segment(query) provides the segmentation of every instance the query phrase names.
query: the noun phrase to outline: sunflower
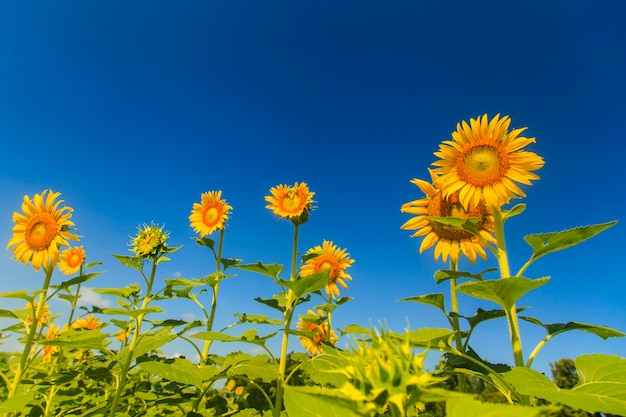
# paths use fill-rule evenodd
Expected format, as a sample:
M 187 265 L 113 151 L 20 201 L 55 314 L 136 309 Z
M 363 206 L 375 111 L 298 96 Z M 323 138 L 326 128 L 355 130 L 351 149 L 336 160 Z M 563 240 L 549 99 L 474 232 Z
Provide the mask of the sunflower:
M 228 218 L 228 214 L 232 207 L 226 203 L 226 200 L 221 199 L 221 191 L 212 191 L 201 194 L 201 203 L 194 203 L 189 219 L 192 229 L 202 237 L 209 235 L 218 230 L 223 229 Z
M 400 211 L 402 212 L 416 215 L 400 227 L 405 230 L 417 230 L 411 237 L 424 236 L 419 249 L 421 253 L 436 244 L 434 252 L 435 261 L 441 256 L 445 263 L 449 255 L 452 262 L 457 262 L 460 254 L 464 254 L 473 265 L 477 255 L 486 260 L 486 254 L 483 247 L 485 241 L 495 243 L 493 235 L 493 218 L 490 210 L 481 199 L 478 205 L 468 212 L 460 203 L 458 192 L 444 198 L 443 193 L 432 184 L 420 179 L 414 179 L 410 182 L 415 184 L 427 197 L 403 204 Z M 467 231 L 442 225 L 430 219 L 430 217 L 453 217 L 463 219 L 476 219 L 479 237 Z M 430 170 L 433 182 L 437 182 L 437 176 Z
M 51 315 L 49 308 L 47 303 L 44 303 L 41 311 L 38 318 L 37 323 L 37 327 L 43 326 L 43 325 L 47 324 Z M 38 308 L 38 303 L 34 301 L 34 304 L 29 302 L 25 306 L 28 310 L 32 312 L 36 312 Z M 33 315 L 32 313 L 27 316 L 26 327 L 30 326 L 33 322 L 34 313 Z
M 352 280 L 351 276 L 345 271 L 355 260 L 351 259 L 345 249 L 340 249 L 330 241 L 324 240 L 322 245 L 309 249 L 305 255 L 308 257 L 301 269 L 300 276 L 307 276 L 324 271 L 329 270 L 330 278 L 329 284 L 325 288 L 327 295 L 334 298 L 340 295 L 338 284 L 344 289 L 349 288 L 344 280 Z
M 23 213 L 13 212 L 13 235 L 10 239 L 6 248 L 7 250 L 13 245 L 12 251 L 16 259 L 26 264 L 30 263 L 37 272 L 41 266 L 47 271 L 58 262 L 59 254 L 59 247 L 68 246 L 68 240 L 78 240 L 77 236 L 68 231 L 75 225 L 70 219 L 74 209 L 65 206 L 59 207 L 64 200 L 55 201 L 61 193 L 55 193 L 50 190 L 45 190 L 40 194 L 36 194 L 32 200 L 28 196 L 24 196 L 22 207 Z
M 86 254 L 82 245 L 77 247 L 70 247 L 61 252 L 59 261 L 58 265 L 59 271 L 66 275 L 72 275 L 78 272 L 83 264 L 85 260 Z
M 309 309 L 306 316 L 300 316 L 300 317 L 297 327 L 300 331 L 309 333 L 312 335 L 302 336 L 299 337 L 302 346 L 314 356 L 323 353 L 324 342 L 333 345 L 336 343 L 336 337 L 335 332 L 331 330 L 329 331 L 328 321 L 323 316 L 321 311 L 315 312 Z
M 116 340 L 122 342 L 127 339 L 129 335 L 126 329 L 120 329 L 116 335 Z
M 167 245 L 166 241 L 169 236 L 169 232 L 163 232 L 163 226 L 160 227 L 154 224 L 149 225 L 145 224 L 143 226 L 139 226 L 137 235 L 135 237 L 131 237 L 131 251 L 135 253 L 135 256 L 146 258 L 154 258 L 161 252 L 167 249 Z
M 508 116 L 501 117 L 498 113 L 491 121 L 486 114 L 476 119 L 470 119 L 469 125 L 464 121 L 457 125 L 457 130 L 452 133 L 452 140 L 445 140 L 439 147 L 439 151 L 433 154 L 441 159 L 433 163 L 436 173 L 441 175 L 437 184 L 441 189 L 444 199 L 458 192 L 460 202 L 466 211 L 476 207 L 483 198 L 488 207 L 498 207 L 509 202 L 511 198 L 524 197 L 524 193 L 516 183 L 531 185 L 531 180 L 540 179 L 537 175 L 531 172 L 541 168 L 544 164 L 543 159 L 535 153 L 521 150 L 527 145 L 535 142 L 535 138 L 529 138 L 518 136 L 527 128 L 521 128 L 508 131 L 511 120 Z
M 79 318 L 71 325 L 71 329 L 75 330 L 82 329 L 89 330 L 93 330 L 97 329 L 102 326 L 102 322 L 97 318 L 92 315 L 89 315 L 85 318 Z
M 43 363 L 48 363 L 52 362 L 52 356 L 60 350 L 58 346 L 46 345 L 43 349 Z M 61 331 L 60 327 L 56 325 L 52 324 L 48 327 L 45 337 L 45 340 L 50 340 L 55 338 Z
M 306 222 L 308 218 L 308 212 L 312 209 L 313 197 L 315 193 L 310 191 L 306 183 L 296 183 L 292 186 L 282 184 L 270 189 L 271 195 L 264 197 L 269 204 L 265 207 L 270 210 L 276 215 L 282 218 L 287 218 L 296 224 L 302 224 Z

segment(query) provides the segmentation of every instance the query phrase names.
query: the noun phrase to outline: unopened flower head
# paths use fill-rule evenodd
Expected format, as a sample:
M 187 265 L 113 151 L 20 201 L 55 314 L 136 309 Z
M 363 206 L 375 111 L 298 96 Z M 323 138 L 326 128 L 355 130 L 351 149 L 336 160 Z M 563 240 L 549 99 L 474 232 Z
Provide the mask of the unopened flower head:
M 405 230 L 417 230 L 411 237 L 424 236 L 419 249 L 421 253 L 435 245 L 434 253 L 435 261 L 441 257 L 445 263 L 449 256 L 452 262 L 457 263 L 460 254 L 464 254 L 473 264 L 478 256 L 486 260 L 486 253 L 484 249 L 486 242 L 495 243 L 492 211 L 482 200 L 471 210 L 466 210 L 460 202 L 458 192 L 446 197 L 432 183 L 419 179 L 414 179 L 410 181 L 419 188 L 425 194 L 424 198 L 406 203 L 400 208 L 402 212 L 415 215 L 400 227 Z M 475 235 L 468 231 L 439 224 L 431 218 L 442 218 L 473 219 L 477 222 L 476 228 L 480 236 Z M 437 176 L 431 171 L 431 179 L 436 182 Z
M 131 251 L 135 253 L 135 256 L 145 258 L 154 259 L 161 253 L 167 250 L 167 245 L 166 241 L 169 236 L 169 232 L 163 232 L 163 226 L 158 226 L 153 223 L 150 225 L 145 224 L 138 227 L 138 232 L 136 236 L 131 238 Z
M 452 133 L 452 140 L 443 141 L 435 155 L 441 159 L 433 163 L 436 173 L 441 176 L 436 184 L 441 190 L 445 199 L 458 192 L 459 200 L 465 210 L 471 210 L 483 200 L 488 207 L 501 207 L 515 197 L 525 197 L 524 193 L 516 183 L 531 185 L 531 180 L 540 179 L 533 171 L 540 169 L 544 164 L 543 159 L 535 153 L 521 150 L 527 145 L 535 142 L 535 138 L 527 138 L 519 135 L 527 128 L 520 128 L 508 131 L 511 120 L 507 115 L 501 118 L 499 114 L 490 120 L 486 114 L 481 117 L 457 124 L 457 130 Z
M 64 200 L 56 200 L 61 195 L 45 189 L 41 194 L 36 194 L 32 200 L 28 196 L 24 196 L 22 207 L 22 213 L 13 212 L 13 234 L 8 243 L 7 250 L 13 245 L 12 252 L 17 260 L 30 265 L 36 270 L 43 266 L 44 270 L 49 270 L 58 262 L 60 248 L 68 245 L 68 240 L 78 240 L 77 236 L 70 232 L 74 224 L 70 219 L 72 215 L 73 209 L 66 206 L 61 206 Z
M 189 219 L 191 227 L 202 237 L 209 235 L 218 230 L 223 230 L 229 217 L 229 212 L 233 208 L 227 204 L 225 199 L 221 199 L 221 191 L 211 191 L 201 194 L 201 203 L 194 203 Z
M 340 293 L 338 285 L 345 289 L 349 288 L 345 281 L 353 278 L 345 271 L 355 262 L 346 251 L 346 249 L 340 249 L 330 241 L 324 240 L 321 246 L 316 246 L 308 250 L 306 254 L 307 259 L 301 269 L 300 276 L 306 276 L 325 271 L 329 271 L 330 280 L 326 288 L 326 294 L 334 298 L 339 297 Z
M 83 246 L 78 246 L 74 247 L 70 247 L 61 252 L 59 261 L 58 265 L 59 271 L 66 275 L 72 275 L 76 274 L 84 263 L 86 256 Z
M 310 191 L 306 183 L 300 183 L 296 182 L 292 187 L 284 184 L 278 185 L 270 189 L 271 195 L 264 197 L 269 204 L 265 207 L 270 210 L 276 215 L 282 218 L 286 218 L 290 220 L 296 225 L 305 223 L 308 219 L 308 212 L 312 209 L 313 197 L 315 193 Z

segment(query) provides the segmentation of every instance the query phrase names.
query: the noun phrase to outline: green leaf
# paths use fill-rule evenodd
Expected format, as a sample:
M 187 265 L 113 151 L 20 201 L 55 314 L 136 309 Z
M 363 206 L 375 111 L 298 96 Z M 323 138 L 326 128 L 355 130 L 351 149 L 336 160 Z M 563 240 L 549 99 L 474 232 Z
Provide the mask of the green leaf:
M 478 235 L 478 219 L 472 217 L 463 219 L 456 217 L 438 217 L 428 216 L 427 219 L 435 223 L 439 226 L 444 228 L 448 228 L 460 230 L 465 231 L 469 233 L 474 235 Z
M 449 399 L 446 403 L 446 417 L 534 417 L 549 416 L 551 412 L 556 410 L 552 407 L 530 407 L 514 405 L 508 405 L 492 403 L 484 403 L 477 400 L 465 398 Z
M 482 359 L 471 347 L 468 347 L 465 353 L 468 357 L 473 358 L 475 362 L 467 358 L 447 353 L 444 355 L 446 359 L 445 364 L 456 369 L 460 368 L 470 370 L 478 374 L 486 375 L 490 372 L 485 369 L 485 366 L 495 373 L 500 373 L 509 371 L 512 368 L 508 365 L 499 363 L 492 363 Z M 476 361 L 481 363 L 483 366 L 477 365 Z
M 560 389 L 543 374 L 527 368 L 517 367 L 502 376 L 516 388 L 519 393 L 526 395 L 532 395 L 556 403 L 560 403 L 592 413 L 600 412 L 626 416 L 626 359 L 615 355 L 591 354 L 578 357 L 575 361 L 579 382 L 571 389 Z
M 38 393 L 34 390 L 21 394 L 15 395 L 9 399 L 3 401 L 0 405 L 0 413 L 10 413 L 14 412 L 23 411 L 29 403 L 34 400 L 34 396 Z
M 219 373 L 215 367 L 205 367 L 201 369 L 196 365 L 186 359 L 181 358 L 177 358 L 171 361 L 163 362 L 152 360 L 142 361 L 138 361 L 138 366 L 143 370 L 150 373 L 172 381 L 195 386 L 201 388 L 204 381 Z
M 277 367 L 272 363 L 267 355 L 258 355 L 254 356 L 240 352 L 232 352 L 227 355 L 222 366 L 223 369 L 228 369 L 227 373 L 229 377 L 246 375 L 251 380 L 260 379 L 266 382 L 270 382 L 275 381 L 278 376 Z
M 485 321 L 506 317 L 506 312 L 501 309 L 489 310 L 485 310 L 481 308 L 478 308 L 476 313 L 474 316 L 470 317 L 459 315 L 457 316 L 466 320 L 472 329 L 476 327 L 479 324 Z M 520 307 L 515 309 L 518 312 L 524 311 L 527 307 Z
M 441 341 L 445 341 L 454 333 L 451 329 L 441 328 L 421 328 L 414 331 L 408 332 L 409 342 L 414 346 L 426 347 L 434 345 Z M 404 339 L 406 337 L 403 335 L 394 334 L 394 336 Z
M 145 309 L 130 310 L 122 308 L 105 308 L 101 310 L 101 314 L 112 315 L 120 315 L 138 318 L 141 315 L 145 315 L 153 313 L 159 313 L 164 311 L 162 308 L 154 306 L 155 307 L 149 307 Z
M 434 294 L 428 294 L 417 296 L 403 298 L 397 301 L 406 302 L 415 302 L 433 306 L 437 308 L 447 315 L 444 303 L 444 293 L 436 293 Z
M 285 298 L 283 294 L 280 295 L 276 295 L 271 299 L 264 299 L 259 297 L 255 297 L 254 300 L 261 303 L 266 305 L 279 311 L 284 314 L 285 308 Z
M 273 325 L 282 325 L 284 321 L 277 319 L 272 319 L 266 316 L 262 315 L 251 314 L 241 313 L 234 313 L 233 315 L 238 319 L 240 323 L 268 324 Z
M 435 272 L 434 277 L 437 284 L 439 284 L 447 280 L 454 278 L 466 278 L 471 279 L 477 281 L 484 281 L 483 275 L 489 272 L 497 270 L 497 268 L 490 268 L 476 274 L 473 274 L 468 272 L 447 270 L 439 270 Z
M 250 343 L 263 346 L 266 340 L 277 334 L 275 332 L 265 336 L 257 336 L 257 329 L 249 329 L 242 332 L 240 336 L 234 336 L 219 332 L 208 331 L 196 333 L 191 336 L 196 339 L 205 340 L 227 342 L 239 342 Z
M 212 239 L 208 237 L 204 237 L 202 238 L 194 238 L 194 241 L 199 245 L 208 247 L 215 255 L 215 241 Z
M 526 208 L 526 204 L 520 203 L 508 210 L 503 210 L 502 215 L 502 220 L 505 221 L 512 217 L 513 217 L 520 214 L 524 212 Z
M 130 256 L 124 255 L 112 254 L 113 257 L 119 261 L 122 265 L 126 266 L 131 267 L 141 272 L 143 268 L 143 257 Z
M 43 340 L 39 342 L 42 345 L 64 346 L 65 347 L 81 349 L 90 349 L 103 350 L 109 342 L 105 338 L 100 329 L 88 330 L 69 330 L 61 333 L 53 339 Z
M 485 281 L 481 282 L 470 282 L 462 284 L 457 287 L 460 292 L 473 297 L 490 301 L 495 302 L 506 310 L 510 310 L 519 299 L 528 292 L 543 285 L 549 281 L 548 277 L 541 278 L 533 280 L 526 278 L 520 277 L 518 278 L 511 278 Z
M 323 289 L 329 282 L 329 271 L 327 270 L 325 271 L 309 275 L 303 277 L 299 277 L 294 281 L 290 282 L 293 284 L 291 287 L 296 297 L 299 298 L 307 294 Z
M 342 335 L 345 334 L 365 334 L 369 335 L 371 334 L 371 330 L 360 325 L 355 324 L 351 324 L 346 326 L 342 329 L 340 331 Z
M 8 318 L 17 319 L 18 317 L 16 314 L 9 310 L 1 309 L 0 310 L 0 318 Z
M 271 277 L 275 280 L 279 280 L 279 275 L 283 270 L 283 266 L 279 264 L 264 264 L 260 261 L 255 264 L 239 264 L 234 266 L 234 268 L 257 273 Z
M 138 357 L 146 353 L 156 350 L 162 346 L 170 342 L 176 338 L 176 334 L 172 333 L 168 327 L 165 327 L 155 332 L 142 335 L 140 338 L 133 355 L 134 358 Z M 122 352 L 120 352 L 120 360 L 122 360 Z
M 81 284 L 90 280 L 102 274 L 102 272 L 94 272 L 96 273 L 91 273 L 84 275 L 79 276 L 63 282 L 58 286 L 52 286 L 52 287 L 61 289 L 68 288 L 74 285 Z
M 301 362 L 301 367 L 309 376 L 313 382 L 321 385 L 330 384 L 336 387 L 340 387 L 348 380 L 345 374 L 338 371 L 351 364 L 347 359 L 337 355 L 336 350 L 330 347 L 326 346 L 323 353 L 312 358 Z
M 234 267 L 244 261 L 240 259 L 224 258 L 222 258 L 221 261 L 223 268 L 224 271 L 228 269 L 230 267 Z
M 303 386 L 299 387 L 291 386 L 286 386 L 284 401 L 286 411 L 290 416 L 305 417 L 360 417 L 368 415 L 357 411 L 360 406 L 359 402 L 345 397 L 337 390 L 323 389 Z
M 545 328 L 549 336 L 554 336 L 558 334 L 573 330 L 579 330 L 594 334 L 605 340 L 611 337 L 624 337 L 626 334 L 620 331 L 608 327 L 576 322 L 545 324 L 533 317 L 520 316 L 519 318 Z
M 21 291 L 16 291 L 1 293 L 0 296 L 2 298 L 14 298 L 21 299 L 25 300 L 29 302 L 33 299 L 32 298 L 25 290 L 19 290 Z
M 563 231 L 539 234 L 533 234 L 525 236 L 524 240 L 532 247 L 534 251 L 531 257 L 531 262 L 549 253 L 561 250 L 573 246 L 582 242 L 615 225 L 618 221 L 613 221 L 606 223 L 579 227 Z
M 140 292 L 140 286 L 137 284 L 132 284 L 126 287 L 108 288 L 92 288 L 92 291 L 97 292 L 95 293 L 106 295 L 125 298 L 129 298 L 133 294 Z

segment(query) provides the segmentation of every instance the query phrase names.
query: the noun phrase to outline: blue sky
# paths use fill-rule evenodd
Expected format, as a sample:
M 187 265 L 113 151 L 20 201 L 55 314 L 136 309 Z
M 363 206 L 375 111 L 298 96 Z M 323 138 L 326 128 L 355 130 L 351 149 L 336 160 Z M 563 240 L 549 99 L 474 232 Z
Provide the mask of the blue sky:
M 578 247 L 543 258 L 526 271 L 528 277 L 552 276 L 550 283 L 521 299 L 530 314 L 548 323 L 574 321 L 606 325 L 625 331 L 624 272 L 618 265 L 624 251 L 624 115 L 626 111 L 626 28 L 622 22 L 626 7 L 621 1 L 526 2 L 462 1 L 331 2 L 187 1 L 84 2 L 63 1 L 40 3 L 4 2 L 0 7 L 0 241 L 9 241 L 13 214 L 24 197 L 52 187 L 75 209 L 74 219 L 90 261 L 102 261 L 105 272 L 92 286 L 123 286 L 140 278 L 117 265 L 110 253 L 127 253 L 129 237 L 140 223 L 164 223 L 172 245 L 185 244 L 160 271 L 160 277 L 197 277 L 214 270 L 208 253 L 193 243 L 187 216 L 202 192 L 219 189 L 234 208 L 226 233 L 224 255 L 250 262 L 289 263 L 292 227 L 263 208 L 270 186 L 304 180 L 316 194 L 317 208 L 299 234 L 301 252 L 328 239 L 347 249 L 355 260 L 348 295 L 355 299 L 336 312 L 336 325 L 388 322 L 393 329 L 446 325 L 433 308 L 395 301 L 403 297 L 449 290 L 435 284 L 432 273 L 447 266 L 433 261 L 432 250 L 418 255 L 419 240 L 399 228 L 409 217 L 398 210 L 403 203 L 422 196 L 409 180 L 424 177 L 440 142 L 448 138 L 458 122 L 484 114 L 510 114 L 513 127 L 528 127 L 527 135 L 538 139 L 529 149 L 545 157 L 540 180 L 526 189 L 527 212 L 507 224 L 507 242 L 514 271 L 525 262 L 531 253 L 522 236 L 618 219 L 623 222 Z M 273 313 L 251 299 L 272 296 L 274 289 L 265 278 L 244 273 L 222 284 L 217 322 L 230 324 L 232 312 Z M 592 335 L 571 333 L 554 338 L 535 362 L 540 370 L 559 358 L 594 352 L 625 354 L 626 339 L 602 340 Z M 512 362 L 505 321 L 489 323 L 477 332 L 476 349 L 492 361 Z M 0 257 L 0 291 L 37 288 L 42 276 L 15 262 L 6 250 Z M 522 330 L 527 355 L 543 333 L 524 323 Z M 477 307 L 496 307 L 463 297 L 460 310 L 470 316 Z M 195 311 L 191 303 L 171 308 L 171 315 L 190 317 Z M 492 257 L 485 263 L 460 266 L 475 272 L 495 265 Z

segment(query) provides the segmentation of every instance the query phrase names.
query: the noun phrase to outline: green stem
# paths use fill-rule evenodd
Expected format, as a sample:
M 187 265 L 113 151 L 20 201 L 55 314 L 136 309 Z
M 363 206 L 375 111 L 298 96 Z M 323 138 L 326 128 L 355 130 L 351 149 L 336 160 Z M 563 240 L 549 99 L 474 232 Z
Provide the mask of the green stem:
M 511 278 L 506 248 L 502 215 L 500 208 L 493 207 L 495 231 L 496 233 L 497 246 L 496 255 L 499 265 L 502 280 Z M 515 364 L 517 366 L 524 366 L 524 359 L 522 349 L 522 345 L 516 308 L 514 304 L 509 308 L 505 310 L 509 325 L 510 335 Z
M 36 309 L 35 309 L 32 323 L 29 327 L 20 361 L 6 399 L 10 399 L 15 394 L 24 374 L 37 330 L 39 319 L 44 308 L 47 293 L 51 280 L 52 274 L 54 269 L 54 265 L 49 265 L 45 271 L 46 275 L 44 281 L 37 305 Z
M 464 348 L 458 315 L 459 310 L 458 305 L 457 285 L 457 281 L 455 277 L 450 279 L 451 307 L 451 314 L 456 346 L 459 351 L 464 352 Z M 466 392 L 466 379 L 464 374 L 457 373 L 460 392 Z M 457 271 L 458 267 L 457 262 L 450 259 L 450 271 Z
M 212 331 L 212 329 L 217 305 L 217 301 L 220 279 L 221 266 L 221 262 L 223 243 L 224 234 L 225 228 L 221 228 L 216 259 L 216 281 L 214 286 L 212 286 L 213 294 L 210 313 L 208 319 L 206 328 L 208 333 Z M 207 339 L 204 344 L 201 360 L 201 366 L 204 366 L 207 360 L 210 348 L 212 341 Z
M 284 316 L 284 325 L 279 362 L 276 397 L 273 413 L 273 417 L 279 417 L 282 409 L 284 391 L 287 356 L 289 332 L 294 309 L 292 308 L 295 301 L 293 298 L 293 292 L 290 288 L 287 293 Z M 295 280 L 296 276 L 298 236 L 298 225 L 294 223 L 294 231 L 290 280 L 291 281 Z
M 130 366 L 133 360 L 134 352 L 138 344 L 141 334 L 141 328 L 145 313 L 140 313 L 136 319 L 136 326 L 133 333 L 133 337 L 129 346 L 125 360 L 121 365 L 121 372 L 118 380 L 116 389 L 109 414 L 109 417 L 113 417 L 115 415 L 121 396 L 122 391 L 126 382 Z M 152 287 L 158 263 L 159 255 L 157 253 L 153 261 L 150 277 L 147 281 L 147 285 L 146 294 L 142 301 L 141 310 L 145 310 L 151 300 Z

